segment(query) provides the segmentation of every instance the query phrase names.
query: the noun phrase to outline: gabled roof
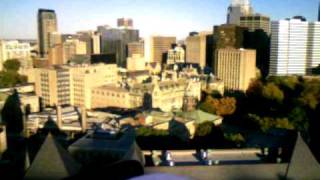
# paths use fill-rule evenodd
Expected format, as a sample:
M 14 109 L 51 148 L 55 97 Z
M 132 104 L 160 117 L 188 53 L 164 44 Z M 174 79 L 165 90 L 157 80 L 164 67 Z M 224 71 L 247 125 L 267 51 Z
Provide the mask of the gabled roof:
M 313 155 L 308 146 L 304 141 L 300 134 L 299 134 L 297 138 L 296 144 L 291 158 L 291 161 L 288 167 L 287 178 L 288 179 L 320 179 L 320 166 L 319 164 Z
M 41 147 L 25 176 L 25 179 L 61 179 L 69 177 L 75 175 L 80 169 L 80 165 L 74 160 L 72 158 L 68 153 L 54 138 L 51 134 L 49 134 Z

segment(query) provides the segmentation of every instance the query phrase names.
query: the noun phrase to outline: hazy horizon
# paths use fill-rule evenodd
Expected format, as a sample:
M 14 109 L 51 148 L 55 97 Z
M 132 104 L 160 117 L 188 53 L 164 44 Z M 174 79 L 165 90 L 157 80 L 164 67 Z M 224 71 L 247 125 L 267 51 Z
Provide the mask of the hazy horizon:
M 95 30 L 98 25 L 109 25 L 116 28 L 116 18 L 127 17 L 133 19 L 135 28 L 140 30 L 140 36 L 145 37 L 153 34 L 168 35 L 173 35 L 181 39 L 185 38 L 190 31 L 211 31 L 213 26 L 225 23 L 226 19 L 227 9 L 231 1 L 229 0 L 204 0 L 200 1 L 192 0 L 161 0 L 149 2 L 142 0 L 124 0 L 120 1 L 114 0 L 105 1 L 101 0 L 71 0 L 67 1 L 43 0 L 2 0 L 0 4 L 0 38 L 7 39 L 37 39 L 37 10 L 40 8 L 51 9 L 55 10 L 57 15 L 59 32 L 64 33 L 74 33 L 78 31 L 89 30 Z M 256 12 L 270 16 L 274 20 L 282 19 L 298 15 L 304 16 L 310 21 L 315 21 L 317 16 L 319 0 L 300 1 L 296 0 L 267 0 L 250 0 Z

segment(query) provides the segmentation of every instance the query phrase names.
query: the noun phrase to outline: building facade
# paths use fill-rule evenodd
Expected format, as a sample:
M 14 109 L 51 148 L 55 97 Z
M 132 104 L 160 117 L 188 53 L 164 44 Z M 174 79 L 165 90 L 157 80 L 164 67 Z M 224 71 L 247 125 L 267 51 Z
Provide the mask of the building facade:
M 134 54 L 138 54 L 142 56 L 143 58 L 144 56 L 144 42 L 142 41 L 138 41 L 140 42 L 134 42 L 128 43 L 128 57 L 132 57 Z
M 133 20 L 129 18 L 121 18 L 117 19 L 117 24 L 118 28 L 123 28 L 127 29 L 129 28 L 133 28 Z
M 215 74 L 218 78 L 224 81 L 225 89 L 235 91 L 245 91 L 249 88 L 250 83 L 256 76 L 256 50 L 234 49 L 226 49 L 220 49 L 216 51 Z
M 121 67 L 126 67 L 126 59 L 128 55 L 127 50 L 127 44 L 131 42 L 135 42 L 139 41 L 139 30 L 131 29 L 121 29 L 111 28 L 107 26 L 99 26 L 98 29 L 98 33 L 101 34 L 101 52 L 107 54 L 116 54 L 116 57 L 117 65 Z
M 61 65 L 66 64 L 71 60 L 77 55 L 86 55 L 87 53 L 87 43 L 78 39 L 67 39 L 61 44 L 57 44 L 50 48 L 48 54 L 48 59 L 49 65 Z
M 57 18 L 56 14 L 54 10 L 43 9 L 39 9 L 38 12 L 38 37 L 39 51 L 40 57 L 46 57 L 48 53 L 49 47 L 50 46 L 49 37 L 50 33 L 58 31 Z
M 118 81 L 118 72 L 116 64 L 96 64 L 94 65 L 86 65 L 66 66 L 68 65 L 60 66 L 54 66 L 50 68 L 39 68 L 35 69 L 35 83 L 36 95 L 41 97 L 45 106 L 68 105 L 72 105 L 89 109 L 91 108 L 91 91 L 93 87 L 98 87 L 106 84 L 115 83 Z
M 145 56 L 149 62 L 156 62 L 161 64 L 162 63 L 166 60 L 168 51 L 172 48 L 172 45 L 176 43 L 176 37 L 157 36 L 153 36 L 149 38 L 148 38 L 145 44 L 145 51 L 146 55 Z
M 86 43 L 86 52 L 88 55 L 93 54 L 100 54 L 100 36 L 97 32 L 91 31 L 80 31 L 82 32 L 77 32 L 78 38 L 79 40 Z
M 306 75 L 311 68 L 317 67 L 320 63 L 320 48 L 319 50 L 320 42 L 320 22 L 310 22 L 302 21 L 299 19 L 291 19 L 289 20 L 284 20 L 276 21 L 272 22 L 271 41 L 270 68 L 270 75 L 275 76 L 298 75 Z
M 93 108 L 117 107 L 126 109 L 142 107 L 157 108 L 167 112 L 176 109 L 181 109 L 183 106 L 183 101 L 187 84 L 186 80 L 168 80 L 164 81 L 153 81 L 152 83 L 142 84 L 138 83 L 130 86 L 118 85 L 117 84 L 104 86 L 93 89 L 92 96 L 92 100 Z
M 253 12 L 253 8 L 252 8 L 249 0 L 232 0 L 232 2 L 228 9 L 227 20 L 227 24 L 241 25 L 240 24 L 240 17 L 243 16 L 251 15 Z
M 251 14 L 253 15 L 241 16 L 240 19 L 240 26 L 245 27 L 246 27 L 250 30 L 249 31 L 253 32 L 256 30 L 262 29 L 262 30 L 268 34 L 270 34 L 270 17 L 259 14 Z
M 198 33 L 190 33 L 190 34 L 186 39 L 186 63 L 195 64 L 199 64 L 201 68 L 205 67 L 207 63 L 212 57 L 212 32 L 202 32 Z
M 118 69 L 116 64 L 96 64 L 94 65 L 82 65 L 70 67 L 71 75 L 71 94 L 72 100 L 71 104 L 80 107 L 84 107 L 91 110 L 91 92 L 93 88 L 108 84 L 115 84 L 118 80 Z
M 29 43 L 22 43 L 18 41 L 5 41 L 1 40 L 0 43 L 0 70 L 4 69 L 3 68 L 3 63 L 8 60 L 11 59 L 15 59 L 19 60 L 20 64 L 21 64 L 21 68 L 27 68 L 32 67 L 31 52 L 31 47 Z
M 214 29 L 214 47 L 215 49 L 226 48 L 235 48 L 237 49 L 242 48 L 244 39 L 244 31 L 248 28 L 237 26 L 238 25 L 226 24 L 225 25 L 215 26 Z
M 319 2 L 318 13 L 318 22 L 320 22 L 320 4 Z
M 70 73 L 69 69 L 59 66 L 53 66 L 55 67 L 47 68 L 39 68 L 35 70 L 36 75 L 35 78 L 35 90 L 37 96 L 41 97 L 42 103 L 46 106 L 68 105 L 71 104 L 70 87 Z
M 127 58 L 127 70 L 130 71 L 144 71 L 146 69 L 146 65 L 145 58 L 143 57 L 139 54 L 133 54 L 133 56 Z
M 176 46 L 174 49 L 170 49 L 168 52 L 167 63 L 168 64 L 185 63 L 185 50 L 184 48 L 180 46 Z

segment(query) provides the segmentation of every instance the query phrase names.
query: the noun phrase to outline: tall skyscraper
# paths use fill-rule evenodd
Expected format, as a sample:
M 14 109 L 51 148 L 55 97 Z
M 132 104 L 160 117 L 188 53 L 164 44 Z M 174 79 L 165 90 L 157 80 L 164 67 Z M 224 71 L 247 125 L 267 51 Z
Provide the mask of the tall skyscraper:
M 247 16 L 253 14 L 253 8 L 252 8 L 249 0 L 232 0 L 232 2 L 228 9 L 227 20 L 227 24 L 231 24 L 240 25 L 240 17 L 243 16 Z
M 50 37 L 50 33 L 56 32 L 58 31 L 57 22 L 57 18 L 56 14 L 54 10 L 43 9 L 39 9 L 38 12 L 38 33 L 39 51 L 40 57 L 45 58 L 43 57 L 47 57 L 48 52 L 50 44 L 50 40 L 49 42 Z
M 118 28 L 123 28 L 127 29 L 129 28 L 133 28 L 133 20 L 129 18 L 120 18 L 117 20 L 117 24 Z
M 238 49 L 243 47 L 244 37 L 244 32 L 248 29 L 246 28 L 231 24 L 223 24 L 225 25 L 216 26 L 214 27 L 213 42 L 213 48 L 212 52 L 215 53 L 216 50 L 224 48 L 233 48 Z M 212 70 L 215 70 L 215 57 L 213 54 L 213 57 L 211 61 L 207 62 L 209 67 L 212 67 Z
M 288 20 L 284 20 L 276 21 L 272 22 L 271 39 L 270 71 L 270 75 L 278 76 L 293 75 L 304 75 L 308 73 L 312 68 L 317 67 L 320 63 L 320 22 L 312 22 L 312 23 L 298 19 L 292 19 Z
M 172 45 L 176 43 L 176 37 L 160 36 L 153 36 L 149 38 L 148 38 L 145 44 L 145 51 L 146 55 L 145 56 L 147 61 L 152 62 L 162 63 L 166 61 L 168 52 L 172 47 Z
M 142 41 L 138 42 L 134 42 L 128 43 L 128 57 L 132 57 L 134 54 L 138 54 L 142 56 L 143 58 L 144 56 L 144 42 Z
M 181 63 L 185 63 L 185 50 L 184 48 L 180 46 L 176 46 L 175 48 L 171 49 L 168 51 L 167 64 L 174 64 Z
M 249 31 L 253 32 L 256 30 L 262 29 L 262 30 L 268 34 L 270 34 L 270 18 L 266 16 L 259 14 L 251 14 L 253 15 L 241 16 L 240 19 L 240 26 L 245 27 L 246 27 L 250 30 Z
M 70 88 L 70 73 L 69 69 L 64 68 L 56 66 L 57 67 L 47 68 L 40 68 L 35 70 L 36 75 L 35 86 L 36 95 L 41 96 L 43 101 L 42 101 L 44 105 L 48 106 L 63 105 L 68 105 L 71 103 Z
M 244 37 L 243 36 L 245 30 L 248 28 L 237 26 L 238 25 L 226 24 L 225 25 L 215 26 L 214 29 L 214 46 L 216 49 L 223 48 L 231 47 L 236 48 L 242 48 L 243 46 Z
M 259 29 L 252 32 L 250 31 L 245 31 L 244 34 L 244 45 L 243 47 L 247 49 L 255 49 L 257 54 L 256 63 L 257 67 L 260 71 L 260 72 L 263 77 L 267 77 L 269 75 L 270 57 L 270 37 L 263 29 Z
M 238 90 L 242 91 L 246 91 L 248 88 L 252 79 L 256 77 L 256 52 L 257 51 L 253 50 L 226 48 L 227 49 L 221 49 L 217 50 L 215 55 L 216 57 L 215 74 L 218 78 L 223 80 L 225 85 L 225 89 L 230 90 L 238 91 Z
M 102 53 L 111 54 L 115 54 L 116 56 L 117 65 L 122 67 L 126 67 L 126 59 L 128 55 L 127 48 L 128 43 L 132 42 L 136 42 L 139 41 L 139 30 L 131 29 L 121 29 L 111 28 L 107 26 L 99 26 L 98 29 L 98 33 L 101 34 L 101 51 Z
M 194 64 L 198 64 L 203 68 L 205 67 L 207 62 L 211 59 L 212 59 L 212 41 L 213 37 L 212 32 L 202 32 L 198 33 L 190 33 L 190 34 L 186 39 L 186 62 L 189 63 Z
M 320 23 L 320 2 L 319 2 L 318 15 L 318 20 Z

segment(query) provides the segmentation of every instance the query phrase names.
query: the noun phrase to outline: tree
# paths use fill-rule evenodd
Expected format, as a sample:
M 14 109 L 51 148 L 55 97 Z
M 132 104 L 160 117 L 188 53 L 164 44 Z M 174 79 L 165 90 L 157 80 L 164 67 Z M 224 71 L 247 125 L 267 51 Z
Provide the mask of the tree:
M 23 115 L 22 111 L 20 107 L 20 101 L 19 96 L 17 91 L 15 90 L 13 94 L 8 97 L 4 105 L 3 109 L 1 113 L 3 122 L 7 125 L 7 128 L 8 132 L 13 133 L 21 133 L 23 129 Z
M 282 91 L 276 84 L 272 83 L 268 83 L 264 88 L 263 86 L 262 93 L 263 97 L 271 101 L 276 102 L 280 104 L 282 104 L 282 103 L 284 99 L 284 93 Z
M 14 87 L 15 86 L 18 84 L 24 83 L 27 82 L 27 78 L 18 74 L 18 71 L 20 67 L 20 63 L 19 61 L 15 59 L 10 59 L 12 60 L 8 60 L 3 64 L 4 70 L 0 72 L 0 88 Z
M 4 66 L 5 71 L 10 71 L 17 72 L 20 68 L 20 64 L 19 60 L 15 59 L 10 59 L 8 60 L 3 63 L 3 68 Z
M 15 86 L 18 84 L 21 84 L 27 82 L 27 78 L 24 76 L 19 75 L 17 72 L 11 71 L 3 71 L 1 72 L 0 73 L 0 88 L 14 87 Z
M 302 92 L 300 97 L 299 98 L 299 102 L 303 105 L 311 109 L 315 110 L 318 104 L 319 104 L 320 96 L 320 81 L 318 80 L 312 80 L 310 81 L 305 81 L 303 84 L 303 88 L 304 88 Z
M 242 134 L 238 133 L 234 134 L 230 133 L 231 134 L 226 134 L 224 135 L 225 139 L 235 144 L 237 145 L 235 146 L 241 147 L 241 145 L 243 145 L 246 141 Z
M 198 137 L 202 137 L 210 135 L 212 131 L 213 127 L 214 126 L 212 122 L 205 122 L 201 124 L 200 124 L 196 127 L 195 136 Z
M 235 98 L 233 97 L 226 97 L 218 99 L 214 98 L 213 98 L 210 96 L 208 96 L 205 101 L 205 102 L 200 105 L 200 109 L 209 113 L 215 114 L 223 116 L 231 115 L 235 113 L 236 109 L 236 104 L 237 102 Z
M 164 130 L 158 130 L 147 127 L 141 127 L 137 129 L 136 132 L 137 136 L 147 137 L 150 136 L 169 136 L 169 132 Z
M 290 121 L 295 127 L 296 129 L 300 131 L 304 131 L 308 130 L 309 126 L 309 121 L 307 113 L 305 109 L 300 107 L 296 107 L 290 112 L 288 117 Z
M 290 123 L 289 119 L 284 117 L 283 118 L 277 117 L 276 118 L 270 117 L 261 117 L 257 115 L 253 114 L 249 114 L 248 116 L 250 120 L 258 126 L 258 128 L 264 132 L 266 132 L 271 128 L 289 129 L 290 130 L 295 129 L 295 128 L 292 123 Z

